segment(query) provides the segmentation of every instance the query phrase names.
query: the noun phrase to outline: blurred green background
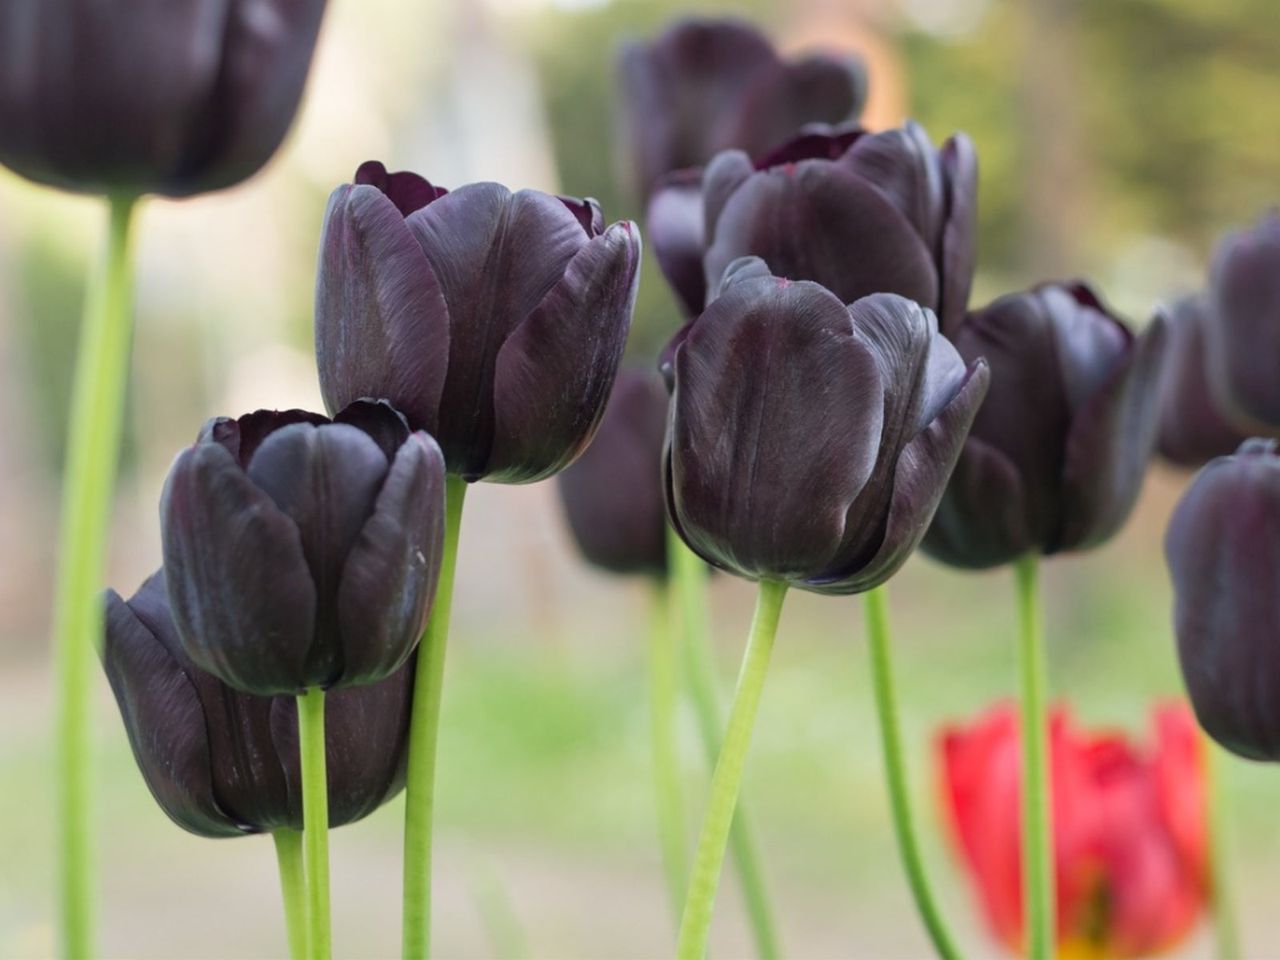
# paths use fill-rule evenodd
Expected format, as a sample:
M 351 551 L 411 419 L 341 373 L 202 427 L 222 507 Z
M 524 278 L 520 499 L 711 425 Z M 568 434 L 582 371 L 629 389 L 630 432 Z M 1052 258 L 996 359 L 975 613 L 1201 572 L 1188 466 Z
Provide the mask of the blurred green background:
M 1280 199 L 1280 21 L 1272 0 L 805 0 L 727 5 L 595 0 L 333 0 L 300 122 L 274 164 L 243 188 L 190 202 L 147 202 L 140 220 L 137 334 L 127 447 L 115 517 L 110 583 L 127 594 L 159 563 L 156 499 L 169 461 L 207 416 L 273 406 L 320 406 L 310 351 L 310 304 L 316 241 L 326 193 L 370 156 L 449 185 L 481 178 L 600 197 L 611 220 L 640 212 L 618 185 L 612 149 L 612 54 L 620 36 L 649 34 L 676 13 L 731 11 L 758 19 L 786 50 L 822 45 L 861 51 L 872 69 L 867 124 L 877 128 L 916 116 L 937 140 L 960 128 L 976 140 L 981 164 L 979 302 L 1042 278 L 1088 275 L 1138 325 L 1159 301 L 1200 285 L 1215 237 Z M 644 641 L 650 597 L 644 585 L 586 571 L 568 543 L 552 485 L 478 488 L 468 500 L 441 738 L 436 944 L 443 956 L 654 957 L 670 951 L 648 768 Z M 101 204 L 33 188 L 0 171 L 0 957 L 45 956 L 53 950 L 50 707 L 46 638 L 63 418 L 84 272 L 104 225 Z M 793 957 L 915 957 L 927 954 L 894 854 L 882 785 L 858 603 L 796 594 L 788 601 L 746 779 L 785 947 Z M 134 767 L 105 681 L 97 689 L 104 944 L 110 957 L 267 957 L 283 952 L 271 843 L 265 838 L 210 842 L 183 835 L 155 807 Z M 1179 692 L 1160 542 L 1169 509 L 1188 477 L 1157 465 L 1125 534 L 1101 551 L 1045 565 L 1052 691 L 1074 703 L 1083 721 L 1141 730 L 1152 699 Z M 976 955 L 994 954 L 940 829 L 932 748 L 937 729 L 1013 692 L 1013 589 L 1008 574 L 960 575 L 918 558 L 891 585 L 902 700 L 917 803 L 946 906 Z M 399 933 L 399 803 L 333 835 L 335 947 L 342 956 L 393 956 Z M 1245 940 L 1254 956 L 1272 952 L 1278 929 L 1272 894 L 1280 885 L 1280 773 L 1233 760 L 1225 764 Z M 713 587 L 717 650 L 726 685 L 732 679 L 750 611 L 750 586 L 720 576 Z M 631 354 L 645 362 L 677 323 L 671 299 L 648 263 Z M 750 953 L 733 879 L 725 882 L 712 943 L 716 957 Z M 691 841 L 706 787 L 690 716 L 681 727 Z M 1184 952 L 1207 954 L 1203 929 Z

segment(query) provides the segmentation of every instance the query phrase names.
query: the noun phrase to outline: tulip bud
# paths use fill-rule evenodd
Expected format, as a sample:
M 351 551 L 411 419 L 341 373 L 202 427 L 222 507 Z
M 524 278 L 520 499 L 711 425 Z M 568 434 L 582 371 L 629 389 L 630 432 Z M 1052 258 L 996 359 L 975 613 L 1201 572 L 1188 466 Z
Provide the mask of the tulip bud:
M 100 193 L 156 193 L 178 197 L 229 187 L 254 174 L 275 152 L 293 120 L 308 72 L 325 4 L 324 0 L 231 0 L 217 4 L 180 0 L 6 0 L 0 7 L 0 163 L 35 181 L 77 191 Z
M 103 662 L 138 765 L 158 805 L 181 827 L 200 836 L 221 837 L 303 827 L 296 705 L 291 698 L 250 696 L 232 689 L 191 663 L 170 613 L 163 570 L 150 577 L 129 601 L 108 590 Z M 384 679 L 368 686 L 336 691 L 327 697 L 326 752 L 330 826 L 338 826 L 361 819 L 398 793 L 404 783 L 413 673 L 413 658 Z
M 759 259 L 731 266 L 717 299 L 680 334 L 675 348 L 673 410 L 664 470 L 669 519 L 690 548 L 714 565 L 749 578 L 784 580 L 813 591 L 840 594 L 861 592 L 882 583 L 904 563 L 926 529 L 987 385 L 987 369 L 980 360 L 966 367 L 950 344 L 938 334 L 934 314 L 899 296 L 875 295 L 846 306 L 819 284 L 774 278 Z
M 982 568 L 1006 563 L 1030 552 L 1046 554 L 1091 547 L 1104 542 L 1124 524 L 1138 495 L 1156 437 L 1158 384 L 1166 327 L 1160 316 L 1137 338 L 1110 313 L 1087 285 L 1075 284 L 1044 284 L 1024 293 L 1010 294 L 967 316 L 952 339 L 964 360 L 984 357 L 991 366 L 991 386 L 924 543 L 925 551 L 942 561 L 959 567 Z
M 1207 733 L 1228 750 L 1250 759 L 1280 761 L 1280 658 L 1276 658 L 1280 624 L 1280 457 L 1277 440 L 1247 440 L 1235 455 L 1216 459 L 1201 470 L 1175 509 L 1166 534 L 1165 551 L 1175 593 L 1175 626 L 1183 677 L 1198 718 Z
M 426 433 L 410 433 L 402 418 L 385 403 L 359 402 L 340 413 L 334 422 L 302 411 L 259 411 L 234 420 L 222 417 L 208 422 L 196 443 L 178 456 L 166 481 L 161 504 L 163 548 L 172 612 L 186 655 L 202 669 L 240 691 L 265 696 L 376 682 L 397 670 L 413 652 L 433 597 L 442 557 L 444 510 L 444 463 L 437 445 Z
M 622 144 L 638 192 L 645 195 L 658 178 L 680 168 L 702 165 L 722 149 L 741 148 L 754 155 L 774 148 L 807 122 L 839 123 L 856 117 L 866 97 L 866 72 L 860 60 L 853 55 L 819 54 L 788 61 L 781 60 L 765 36 L 746 21 L 727 19 L 680 19 L 651 42 L 628 42 L 619 49 L 618 64 Z
M 496 183 L 470 184 L 449 193 L 410 173 L 388 174 L 381 164 L 372 161 L 358 169 L 354 184 L 341 186 L 331 195 L 322 236 L 316 302 L 316 345 L 322 393 L 331 412 L 363 397 L 384 397 L 404 413 L 413 428 L 431 432 L 441 445 L 449 472 L 467 479 L 519 483 L 545 479 L 575 460 L 593 436 L 621 360 L 636 295 L 641 240 L 633 222 L 618 222 L 606 228 L 597 203 L 524 190 L 513 194 Z

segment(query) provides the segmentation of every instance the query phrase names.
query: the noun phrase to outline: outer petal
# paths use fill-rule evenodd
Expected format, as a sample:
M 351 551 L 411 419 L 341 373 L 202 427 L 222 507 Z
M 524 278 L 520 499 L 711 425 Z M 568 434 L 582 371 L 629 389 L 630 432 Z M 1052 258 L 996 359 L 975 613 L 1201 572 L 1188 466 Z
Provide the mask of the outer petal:
M 967 135 L 958 132 L 946 141 L 940 153 L 943 174 L 946 210 L 942 233 L 939 304 L 938 313 L 944 334 L 951 337 L 963 318 L 968 304 L 976 262 L 978 163 L 973 143 Z
M 715 235 L 716 225 L 720 216 L 733 193 L 757 171 L 746 152 L 737 149 L 723 151 L 715 156 L 705 169 L 702 179 L 703 213 L 703 235 L 704 245 L 709 243 Z
M 357 185 L 367 184 L 373 186 L 389 198 L 404 218 L 449 192 L 445 188 L 435 186 L 418 174 L 407 171 L 388 172 L 384 164 L 374 159 L 362 163 L 357 169 L 352 182 Z
M 928 250 L 935 256 L 939 250 L 945 207 L 944 185 L 934 149 L 919 124 L 909 122 L 901 128 L 863 136 L 856 140 L 838 163 L 879 188 L 916 230 Z
M 1005 564 L 1030 551 L 1036 544 L 1027 523 L 1029 512 L 1020 474 L 1009 459 L 998 449 L 971 434 L 964 446 L 930 527 L 921 543 L 924 552 L 942 562 L 956 567 L 979 569 Z
M 261 409 L 237 418 L 215 417 L 203 424 L 197 436 L 197 443 L 214 442 L 224 447 L 242 468 L 246 468 L 263 440 L 273 432 L 291 424 L 304 423 L 318 426 L 330 422 L 324 416 L 296 408 L 282 411 Z
M 171 470 L 160 503 L 165 566 L 172 611 L 187 655 L 199 666 L 238 689 L 259 694 L 296 693 L 304 686 L 305 668 L 314 633 L 317 597 L 296 525 L 245 474 L 224 447 L 214 443 L 201 443 L 181 453 Z
M 480 472 L 467 475 L 471 480 L 483 476 L 492 481 L 514 483 L 532 482 L 551 476 L 576 459 L 591 438 L 600 419 L 620 363 L 630 325 L 638 285 L 641 244 L 636 224 L 622 221 L 582 248 L 569 264 L 561 280 L 507 340 L 498 353 L 495 372 L 493 445 L 490 456 Z
M 650 197 L 646 217 L 647 234 L 656 258 L 663 273 L 687 316 L 696 316 L 702 310 L 706 296 L 706 285 L 703 273 L 702 260 L 705 244 L 703 220 L 702 170 L 694 169 L 676 172 L 660 180 Z

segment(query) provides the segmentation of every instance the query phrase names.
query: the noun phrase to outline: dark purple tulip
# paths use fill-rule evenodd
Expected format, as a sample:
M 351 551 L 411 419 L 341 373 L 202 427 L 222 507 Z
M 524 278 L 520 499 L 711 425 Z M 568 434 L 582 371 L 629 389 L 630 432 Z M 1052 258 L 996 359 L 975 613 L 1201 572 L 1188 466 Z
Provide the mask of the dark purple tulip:
M 776 147 L 809 122 L 840 123 L 857 117 L 866 96 L 866 72 L 859 58 L 852 55 L 817 54 L 789 61 L 782 61 L 766 37 L 750 24 L 736 19 L 683 19 L 650 42 L 628 42 L 621 47 L 618 62 L 622 142 L 638 191 L 644 195 L 661 176 L 675 170 L 704 164 L 722 149 L 741 148 L 754 155 Z
M 1273 211 L 1263 217 L 1255 228 L 1230 235 L 1220 246 L 1212 272 L 1210 290 L 1214 322 L 1206 327 L 1208 376 L 1220 405 L 1232 417 L 1252 425 L 1254 432 L 1274 432 L 1280 428 L 1280 232 L 1280 211 Z
M 606 228 L 597 203 L 524 190 L 514 193 L 495 183 L 475 183 L 447 192 L 410 173 L 388 174 L 381 163 L 369 162 L 358 169 L 354 183 L 341 186 L 331 195 L 322 236 L 316 302 L 316 343 L 322 393 L 331 412 L 365 396 L 386 398 L 405 413 L 411 426 L 431 432 L 441 445 L 449 472 L 467 479 L 519 483 L 544 479 L 571 463 L 591 439 L 615 378 L 629 329 L 638 281 L 641 237 L 633 222 L 618 222 Z
M 178 455 L 166 482 L 161 503 L 163 550 L 172 610 L 187 656 L 201 668 L 240 691 L 265 696 L 376 682 L 400 668 L 415 648 L 434 594 L 442 555 L 444 511 L 444 461 L 436 444 L 427 433 L 410 433 L 402 418 L 386 404 L 364 401 L 347 407 L 332 421 L 304 411 L 260 411 L 236 419 L 218 418 L 205 425 L 196 444 Z
M 154 193 L 181 197 L 231 186 L 257 172 L 275 152 L 293 120 L 307 76 L 325 4 L 322 0 L 19 0 L 0 2 L 0 162 L 32 180 L 76 191 L 99 193 Z
M 662 488 L 662 455 L 668 416 L 668 396 L 661 377 L 651 368 L 625 370 L 620 373 L 595 438 L 581 457 L 557 477 L 560 495 L 574 539 L 588 562 L 617 573 L 664 574 L 667 567 L 665 503 Z
M 991 367 L 991 392 L 979 413 L 923 546 L 928 553 L 947 563 L 969 569 L 1000 565 L 1032 552 L 1047 554 L 1096 546 L 1114 534 L 1125 522 L 1137 497 L 1156 438 L 1159 381 L 1166 326 L 1159 315 L 1138 338 L 1111 314 L 1087 285 L 1078 283 L 1041 285 L 1027 292 L 1008 295 L 967 316 L 952 340 L 963 359 L 985 358 Z
M 1221 746 L 1250 759 L 1280 761 L 1280 601 L 1280 458 L 1275 440 L 1250 439 L 1234 455 L 1216 459 L 1199 472 L 1173 513 L 1164 544 L 1175 592 L 1175 625 L 1182 673 L 1200 724 Z
M 234 690 L 193 664 L 186 655 L 170 612 L 163 570 L 150 577 L 129 601 L 108 590 L 103 660 L 137 763 L 153 795 L 166 814 L 184 829 L 201 836 L 220 837 L 303 827 L 296 707 L 292 698 L 251 696 Z M 338 826 L 363 818 L 396 794 L 403 787 L 412 691 L 413 659 L 377 684 L 332 692 L 327 699 L 326 745 L 330 826 Z
M 1169 352 L 1161 382 L 1158 448 L 1163 457 L 1179 465 L 1197 467 L 1216 457 L 1232 453 L 1247 436 L 1247 432 L 1230 421 L 1213 395 L 1206 377 L 1205 326 L 1213 321 L 1204 295 L 1184 297 L 1170 309 L 1161 311 L 1169 325 Z
M 964 315 L 974 271 L 977 161 L 970 139 L 957 133 L 936 151 L 921 127 L 911 122 L 902 128 L 873 134 L 855 127 L 807 130 L 756 163 L 739 149 L 719 153 L 697 181 L 688 172 L 670 178 L 654 193 L 647 220 L 657 259 L 690 313 L 695 316 L 729 264 L 743 256 L 761 256 L 776 276 L 819 282 L 847 304 L 875 292 L 897 293 L 936 311 L 948 336 Z
M 748 578 L 783 580 L 820 593 L 847 594 L 868 590 L 887 580 L 905 561 L 928 526 L 988 383 L 987 367 L 980 359 L 967 367 L 938 331 L 933 313 L 897 295 L 874 295 L 847 306 L 820 285 L 770 276 L 762 261 L 746 260 L 729 271 L 718 297 L 679 337 L 675 351 L 672 417 L 664 469 L 669 518 L 684 541 L 708 562 Z

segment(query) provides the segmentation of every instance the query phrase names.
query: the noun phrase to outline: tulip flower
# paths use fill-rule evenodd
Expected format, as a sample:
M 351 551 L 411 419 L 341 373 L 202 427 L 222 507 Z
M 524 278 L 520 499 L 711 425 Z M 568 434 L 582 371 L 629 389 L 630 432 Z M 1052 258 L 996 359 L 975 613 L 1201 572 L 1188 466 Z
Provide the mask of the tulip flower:
M 230 187 L 258 171 L 275 152 L 293 120 L 304 87 L 326 0 L 232 0 L 217 4 L 177 0 L 146 0 L 128 3 L 109 0 L 8 0 L 0 6 L 0 163 L 37 182 L 82 192 L 135 195 L 150 193 L 179 197 Z
M 163 569 L 148 579 L 128 602 L 109 590 L 103 659 L 138 765 L 151 792 L 165 813 L 182 828 L 201 836 L 220 837 L 303 828 L 297 718 L 292 698 L 254 696 L 239 692 L 195 665 L 187 655 L 170 612 Z M 328 700 L 327 754 L 330 825 L 337 826 L 361 819 L 399 792 L 403 785 L 412 684 L 412 663 L 403 665 L 377 684 L 335 691 Z
M 937 312 L 943 332 L 951 336 L 966 308 L 974 267 L 977 172 L 976 154 L 967 135 L 955 134 L 937 151 L 919 125 L 910 122 L 902 128 L 873 134 L 855 127 L 807 130 L 769 154 L 754 160 L 740 149 L 721 152 L 699 176 L 687 172 L 672 176 L 653 194 L 648 213 L 649 232 L 659 262 L 691 315 L 699 313 L 727 267 L 741 256 L 761 256 L 776 276 L 819 282 L 847 304 L 873 293 L 897 293 Z
M 1053 776 L 1053 846 L 1057 886 L 1057 942 L 1060 955 L 1122 958 L 1144 956 L 1173 947 L 1188 936 L 1205 908 L 1209 887 L 1205 768 L 1197 731 L 1189 711 L 1180 704 L 1166 704 L 1152 711 L 1153 742 L 1142 747 L 1115 733 L 1090 733 L 1078 729 L 1065 707 L 1052 711 L 1050 742 Z M 940 742 L 944 805 L 961 860 L 968 871 L 990 931 L 1012 953 L 1024 952 L 1019 820 L 1020 758 L 1016 709 L 1008 704 L 994 707 L 971 724 L 944 729 Z
M 838 123 L 855 118 L 866 98 L 866 72 L 860 60 L 853 55 L 815 54 L 792 60 L 782 61 L 766 37 L 750 24 L 736 19 L 689 19 L 679 20 L 651 42 L 626 42 L 619 51 L 618 66 L 623 149 L 639 192 L 643 194 L 663 175 L 678 169 L 706 164 L 720 149 L 741 148 L 754 155 L 774 148 L 808 122 Z
M 410 656 L 419 637 L 434 593 L 442 552 L 444 463 L 436 443 L 425 432 L 410 433 L 401 416 L 384 403 L 358 402 L 339 413 L 334 422 L 304 411 L 260 411 L 235 419 L 217 418 L 205 425 L 196 444 L 179 454 L 166 481 L 161 506 L 164 558 L 172 613 L 186 656 L 201 669 L 241 692 L 267 696 L 371 683 L 393 674 Z
M 951 338 L 964 360 L 984 357 L 991 367 L 991 392 L 978 415 L 923 547 L 939 560 L 959 567 L 982 568 L 1007 563 L 1027 554 L 1049 554 L 1092 547 L 1111 537 L 1125 522 L 1137 497 L 1156 438 L 1159 381 L 1166 326 L 1159 315 L 1139 337 L 1131 333 L 1084 283 L 1041 285 L 1027 292 L 1008 295 L 968 315 Z
M 605 225 L 597 203 L 524 190 L 514 193 L 495 183 L 469 184 L 449 193 L 410 173 L 389 174 L 381 164 L 369 161 L 358 170 L 353 184 L 339 186 L 330 199 L 322 235 L 316 301 L 316 346 L 323 399 L 333 412 L 362 397 L 383 397 L 405 413 L 412 428 L 432 432 L 442 448 L 449 473 L 465 479 L 520 483 L 547 478 L 573 461 L 588 443 L 601 416 L 622 356 L 638 282 L 641 237 L 632 222 Z

